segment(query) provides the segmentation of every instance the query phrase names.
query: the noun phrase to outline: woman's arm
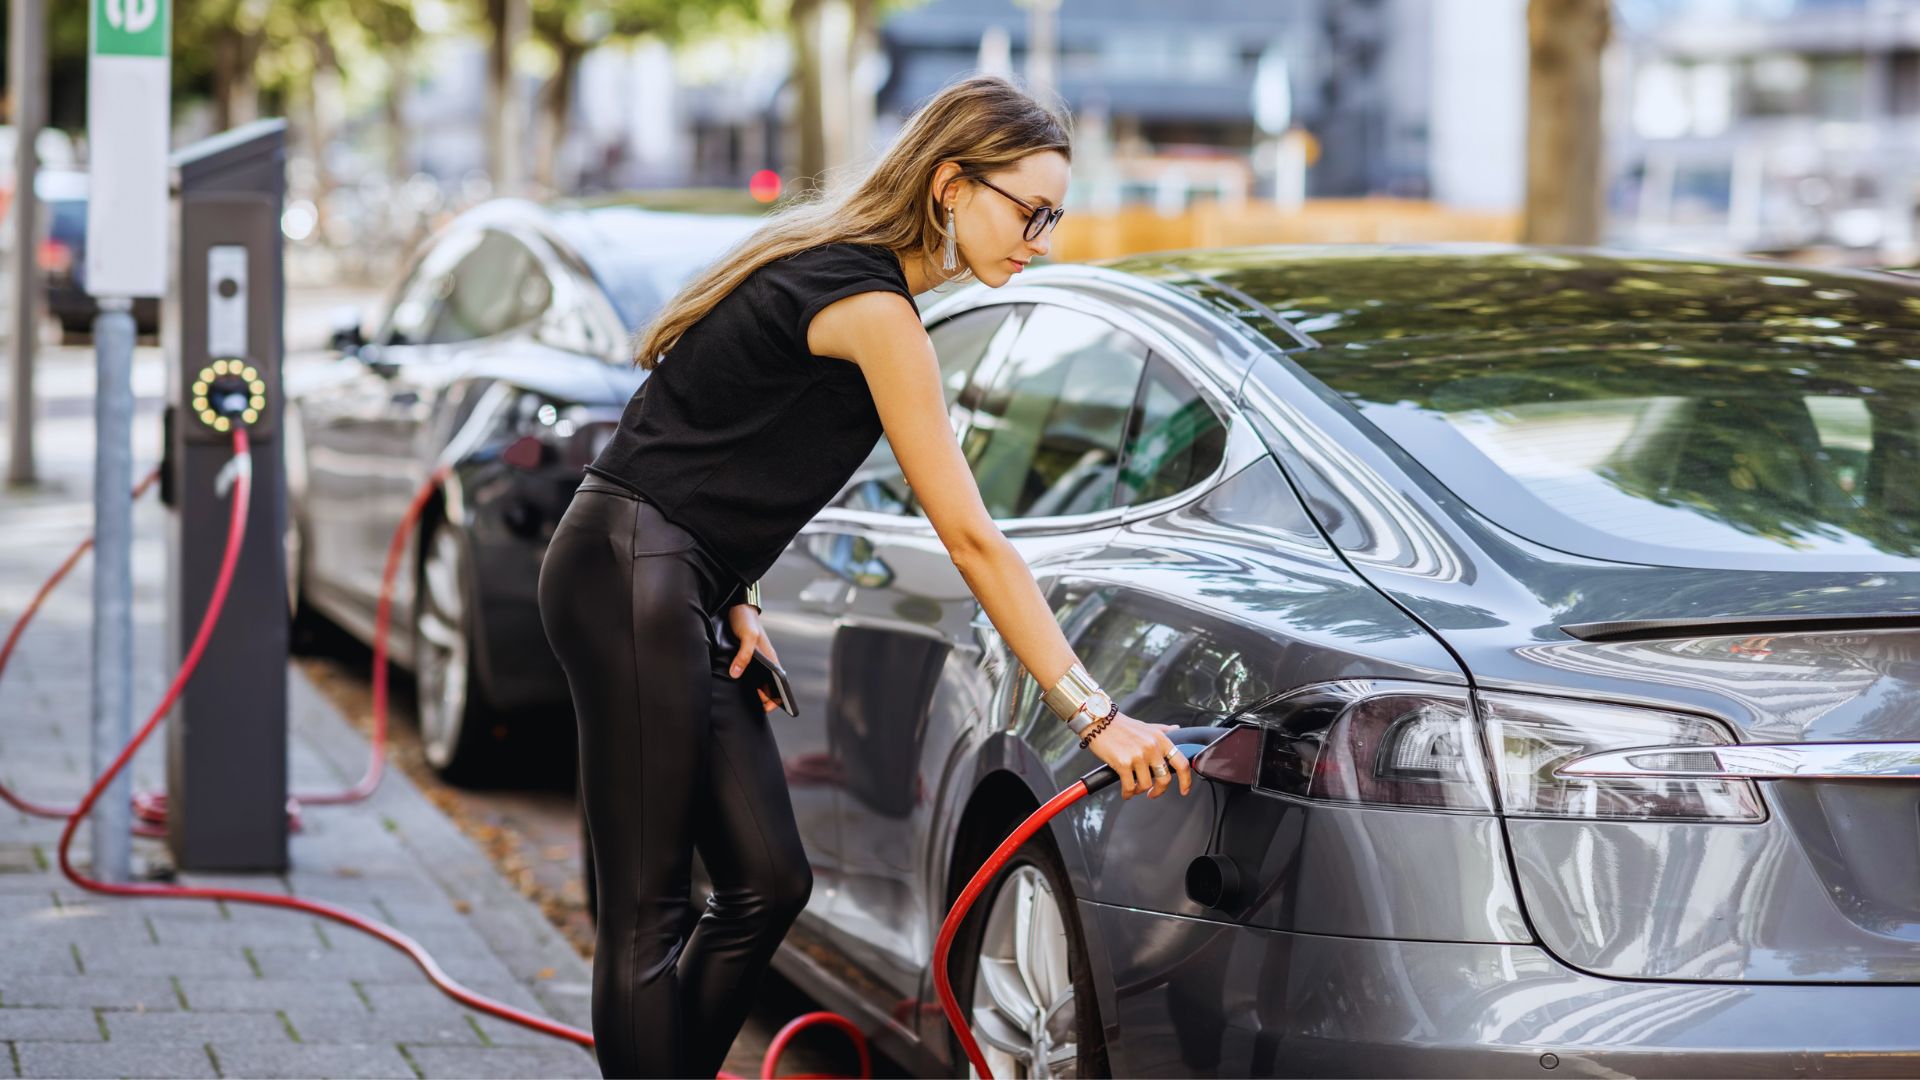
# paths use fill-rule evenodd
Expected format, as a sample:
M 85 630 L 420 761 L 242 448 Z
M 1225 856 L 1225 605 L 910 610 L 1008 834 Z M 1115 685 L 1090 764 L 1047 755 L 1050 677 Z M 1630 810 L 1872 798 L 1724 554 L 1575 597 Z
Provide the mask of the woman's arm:
M 910 303 L 896 293 L 868 292 L 846 297 L 822 309 L 809 326 L 808 346 L 816 355 L 841 357 L 859 363 L 898 463 L 928 518 L 967 585 L 1020 663 L 1047 690 L 1078 662 L 1028 565 L 989 515 L 949 421 L 937 356 Z M 1150 764 L 1170 754 L 1185 795 L 1191 784 L 1186 759 L 1175 751 L 1160 726 L 1141 723 L 1122 713 L 1089 746 L 1120 773 L 1124 797 L 1148 788 L 1156 798 L 1170 781 L 1150 774 Z

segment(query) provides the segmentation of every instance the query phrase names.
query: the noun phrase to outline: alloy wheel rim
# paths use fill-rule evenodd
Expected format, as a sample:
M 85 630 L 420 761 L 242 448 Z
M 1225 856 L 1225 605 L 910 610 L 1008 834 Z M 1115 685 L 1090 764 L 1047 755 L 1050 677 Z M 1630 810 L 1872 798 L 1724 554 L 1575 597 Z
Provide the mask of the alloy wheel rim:
M 468 656 L 463 624 L 463 597 L 460 589 L 459 542 L 450 529 L 441 528 L 433 536 L 422 571 L 422 597 L 418 623 L 422 649 L 418 662 L 421 735 L 426 756 L 437 767 L 444 767 L 451 758 L 452 749 L 459 738 L 468 680 Z
M 1069 942 L 1059 901 L 1044 875 L 1031 863 L 1017 866 L 995 895 L 984 929 L 974 987 L 971 1028 L 995 1077 L 1072 1077 L 1077 1074 L 1077 1011 L 1069 965 Z M 979 1074 L 969 1065 L 969 1076 Z

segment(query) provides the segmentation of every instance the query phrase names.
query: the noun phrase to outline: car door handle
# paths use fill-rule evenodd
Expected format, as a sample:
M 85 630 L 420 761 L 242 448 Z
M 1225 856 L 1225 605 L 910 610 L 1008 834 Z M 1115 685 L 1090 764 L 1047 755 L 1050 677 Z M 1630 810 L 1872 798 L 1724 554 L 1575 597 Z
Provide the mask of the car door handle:
M 391 397 L 391 403 L 395 406 L 413 406 L 419 402 L 420 397 L 417 391 L 405 390 L 394 393 Z
M 1869 779 L 1920 780 L 1920 742 L 1851 742 L 1711 745 L 1646 747 L 1591 754 L 1557 767 L 1555 775 L 1572 778 L 1595 777 L 1776 780 L 1815 779 Z

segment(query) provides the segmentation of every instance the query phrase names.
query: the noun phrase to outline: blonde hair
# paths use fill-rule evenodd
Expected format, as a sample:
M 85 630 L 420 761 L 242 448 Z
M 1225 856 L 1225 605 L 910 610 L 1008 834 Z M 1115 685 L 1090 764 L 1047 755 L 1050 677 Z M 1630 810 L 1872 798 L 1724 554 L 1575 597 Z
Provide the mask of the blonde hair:
M 757 268 L 775 260 L 827 243 L 856 242 L 883 245 L 909 263 L 914 256 L 934 260 L 947 238 L 938 200 L 929 197 L 928 184 L 939 164 L 951 160 L 962 166 L 958 179 L 975 177 L 1007 167 L 1036 152 L 1053 150 L 1070 159 L 1071 119 L 1064 107 L 1043 105 L 1006 77 L 978 75 L 948 83 L 912 115 L 873 167 L 849 185 L 823 188 L 774 213 L 764 225 L 691 279 L 634 338 L 634 364 L 651 371 L 680 337 Z

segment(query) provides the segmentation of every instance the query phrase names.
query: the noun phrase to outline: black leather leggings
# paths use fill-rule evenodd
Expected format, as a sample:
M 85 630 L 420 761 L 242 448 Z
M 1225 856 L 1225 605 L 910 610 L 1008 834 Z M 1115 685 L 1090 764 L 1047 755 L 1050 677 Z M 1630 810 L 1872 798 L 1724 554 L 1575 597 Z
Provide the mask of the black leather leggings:
M 766 714 L 748 677 L 732 679 L 725 612 L 743 586 L 692 534 L 666 519 L 652 503 L 589 473 L 555 529 L 539 576 L 538 603 L 547 638 L 566 673 L 576 714 L 582 794 L 598 888 L 592 1014 L 598 1064 L 605 1076 L 715 1077 L 744 1021 L 771 956 L 810 896 L 813 877 L 795 823 L 781 759 Z M 715 891 L 706 909 L 683 940 L 695 845 Z

